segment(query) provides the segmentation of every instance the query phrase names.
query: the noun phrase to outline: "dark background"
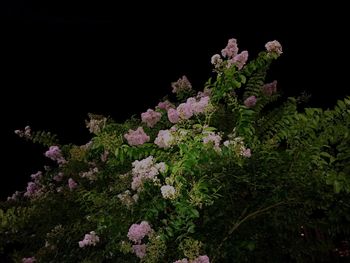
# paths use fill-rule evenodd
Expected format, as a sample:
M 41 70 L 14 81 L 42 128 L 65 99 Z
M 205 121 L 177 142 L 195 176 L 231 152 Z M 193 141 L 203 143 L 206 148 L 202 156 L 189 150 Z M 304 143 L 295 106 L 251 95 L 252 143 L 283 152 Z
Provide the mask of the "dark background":
M 197 90 L 201 89 L 211 73 L 210 57 L 224 48 L 229 38 L 237 38 L 241 50 L 248 50 L 251 58 L 264 48 L 265 42 L 277 39 L 282 43 L 284 53 L 271 69 L 268 80 L 277 79 L 285 95 L 299 95 L 303 90 L 312 95 L 309 105 L 326 108 L 348 94 L 347 80 L 349 73 L 349 43 L 347 39 L 349 19 L 345 15 L 346 8 L 334 3 L 308 7 L 266 3 L 260 7 L 253 4 L 243 7 L 237 6 L 236 2 L 206 5 L 202 3 L 193 7 L 179 2 L 162 4 L 142 4 L 131 2 L 127 5 L 113 6 L 97 1 L 92 4 L 68 3 L 48 1 L 13 0 L 0 3 L 1 78 L 1 153 L 0 198 L 4 198 L 16 190 L 24 190 L 30 175 L 49 162 L 42 154 L 46 149 L 21 140 L 12 132 L 16 129 L 23 129 L 27 124 L 36 130 L 49 130 L 58 135 L 62 143 L 85 144 L 90 138 L 84 123 L 88 112 L 108 115 L 119 121 L 154 107 L 162 97 L 171 91 L 170 83 L 185 74 Z

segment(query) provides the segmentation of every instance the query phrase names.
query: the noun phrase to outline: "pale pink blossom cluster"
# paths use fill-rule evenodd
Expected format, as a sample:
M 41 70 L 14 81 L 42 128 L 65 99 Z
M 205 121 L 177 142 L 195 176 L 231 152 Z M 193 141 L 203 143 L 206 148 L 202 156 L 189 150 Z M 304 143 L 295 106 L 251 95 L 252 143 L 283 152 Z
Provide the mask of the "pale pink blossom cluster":
M 161 148 L 165 148 L 165 149 L 170 147 L 175 143 L 175 139 L 170 130 L 160 130 L 154 142 L 157 146 Z
M 58 173 L 58 174 L 53 177 L 53 180 L 57 182 L 63 181 L 62 180 L 64 176 L 65 175 L 61 172 Z
M 139 224 L 132 224 L 129 229 L 127 236 L 128 237 L 130 241 L 132 241 L 136 244 L 141 244 L 142 239 L 147 236 L 148 236 L 153 233 L 153 231 L 151 227 L 147 221 L 143 221 Z
M 174 187 L 169 185 L 164 185 L 161 187 L 161 191 L 163 198 L 168 199 L 174 199 L 176 195 L 176 191 Z
M 162 109 L 167 111 L 171 108 L 174 108 L 174 105 L 167 100 L 163 102 L 159 102 L 159 103 L 157 107 L 157 108 Z
M 248 148 L 243 148 L 241 152 L 241 154 L 243 157 L 250 158 L 251 156 L 251 150 Z
M 171 85 L 173 89 L 172 90 L 173 93 L 178 93 L 183 91 L 187 91 L 192 89 L 192 85 L 191 84 L 186 76 L 182 76 L 184 77 L 178 79 L 176 82 L 172 82 Z
M 156 123 L 160 121 L 161 117 L 161 113 L 155 111 L 151 109 L 148 109 L 147 111 L 141 114 L 141 118 L 143 123 L 147 123 L 145 124 L 149 127 L 153 127 Z
M 155 163 L 152 155 L 140 161 L 137 160 L 132 163 L 133 167 L 132 172 L 133 177 L 131 185 L 131 188 L 138 191 L 142 190 L 143 182 L 147 180 L 157 181 L 157 177 L 156 177 L 159 173 L 159 172 L 163 173 L 165 171 L 166 167 L 166 166 L 163 162 L 159 163 Z
M 251 96 L 249 97 L 244 101 L 244 105 L 249 108 L 250 108 L 256 105 L 257 99 L 255 96 Z
M 227 46 L 223 49 L 222 49 L 221 53 L 223 57 L 232 58 L 236 56 L 238 52 L 238 49 L 237 40 L 233 38 L 231 39 L 229 39 L 228 42 Z
M 63 156 L 61 151 L 58 146 L 50 146 L 49 150 L 45 152 L 45 156 L 49 158 L 54 161 L 57 161 L 58 164 L 62 164 L 66 163 L 66 161 Z
M 208 97 L 208 100 L 211 95 L 211 89 L 210 89 L 206 87 L 203 91 L 199 91 L 196 97 L 198 99 L 202 98 L 203 97 Z
M 32 257 L 28 258 L 22 258 L 22 263 L 35 263 L 36 261 L 35 257 Z
M 90 180 L 91 181 L 93 181 L 97 179 L 97 176 L 96 175 L 99 171 L 97 167 L 93 167 L 95 168 L 91 168 L 89 171 L 85 172 L 81 172 L 79 175 L 83 178 L 86 178 Z
M 40 196 L 42 193 L 42 189 L 40 185 L 38 183 L 34 182 L 29 182 L 27 185 L 26 192 L 24 194 L 25 197 L 29 197 L 30 198 Z
M 277 92 L 277 80 L 274 80 L 273 82 L 265 84 L 262 88 L 262 91 L 265 95 L 270 96 L 275 93 Z
M 242 52 L 238 54 L 238 50 L 237 40 L 233 38 L 228 40 L 228 44 L 227 45 L 221 52 L 222 57 L 227 58 L 227 68 L 229 68 L 233 65 L 236 65 L 239 70 L 241 70 L 246 63 L 248 59 L 248 51 L 242 51 Z M 215 66 L 216 69 L 218 69 L 224 64 L 223 60 L 219 54 L 214 54 L 211 59 L 211 63 Z
M 232 140 L 227 140 L 223 143 L 225 147 L 230 147 L 232 146 L 235 150 L 237 154 L 244 157 L 249 158 L 251 157 L 251 149 L 245 147 L 244 142 L 242 137 L 237 137 Z
M 146 252 L 147 246 L 144 244 L 137 244 L 132 246 L 133 252 L 137 257 L 141 259 L 146 256 Z
M 37 182 L 35 183 L 39 182 L 42 177 L 42 173 L 43 172 L 39 171 L 36 173 L 31 175 L 31 179 L 35 181 L 33 182 Z
M 220 68 L 223 63 L 223 60 L 219 54 L 216 54 L 212 56 L 211 59 L 211 64 L 213 64 L 215 68 Z
M 70 190 L 72 190 L 76 188 L 78 184 L 71 178 L 69 178 L 68 182 L 68 186 Z
M 144 131 L 142 127 L 138 127 L 137 130 L 132 130 L 130 129 L 127 134 L 124 135 L 124 137 L 128 142 L 129 145 L 134 146 L 141 145 L 149 141 L 150 139 L 150 138 Z
M 96 245 L 100 240 L 99 236 L 93 231 L 92 230 L 89 234 L 85 234 L 84 238 L 83 240 L 78 242 L 80 248 L 82 248 L 86 246 L 96 246 Z
M 12 194 L 12 196 L 7 197 L 7 201 L 15 201 L 21 196 L 21 192 L 17 191 L 14 191 L 16 192 Z
M 280 55 L 284 52 L 282 52 L 282 47 L 280 43 L 276 40 L 268 42 L 267 42 L 265 46 L 266 50 L 270 53 L 277 53 L 275 54 Z
M 204 144 L 212 143 L 215 150 L 220 151 L 220 142 L 222 139 L 220 135 L 213 132 L 205 132 L 204 135 L 205 135 L 202 140 Z
M 248 51 L 242 51 L 242 52 L 234 57 L 231 61 L 234 66 L 235 64 L 240 71 L 246 63 L 248 59 Z
M 26 126 L 23 132 L 23 130 L 16 130 L 14 131 L 16 135 L 17 134 L 20 138 L 21 137 L 27 138 L 27 139 L 32 137 L 31 133 L 31 129 L 30 126 Z
M 193 115 L 197 115 L 205 112 L 209 104 L 209 96 L 200 97 L 198 101 L 193 97 L 188 98 L 186 102 L 181 104 L 175 109 L 172 108 L 168 110 L 168 118 L 171 123 L 176 123 L 180 121 L 181 120 L 185 120 L 190 119 Z
M 210 263 L 209 257 L 206 255 L 202 256 L 200 256 L 193 260 L 189 260 L 185 258 L 184 259 L 175 261 L 174 263 Z
M 98 119 L 91 118 L 89 122 L 86 122 L 86 126 L 89 130 L 92 133 L 97 134 L 103 129 L 105 125 L 107 120 L 106 118 Z

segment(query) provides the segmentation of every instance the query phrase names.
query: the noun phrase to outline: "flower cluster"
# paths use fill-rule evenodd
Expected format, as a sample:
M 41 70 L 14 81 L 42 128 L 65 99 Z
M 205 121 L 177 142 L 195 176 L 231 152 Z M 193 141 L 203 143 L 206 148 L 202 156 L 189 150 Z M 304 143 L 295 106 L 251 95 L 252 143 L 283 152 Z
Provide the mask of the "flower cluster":
M 57 161 L 58 164 L 62 164 L 66 163 L 66 161 L 63 156 L 61 151 L 58 146 L 50 146 L 49 150 L 45 152 L 45 156 L 49 158 L 54 161 Z
M 145 133 L 142 127 L 138 127 L 137 130 L 132 130 L 130 129 L 127 134 L 124 135 L 124 137 L 128 142 L 129 145 L 134 146 L 141 145 L 145 143 L 146 142 L 150 141 L 150 137 Z
M 130 227 L 127 235 L 130 241 L 134 242 L 135 243 L 132 248 L 137 257 L 142 258 L 146 255 L 146 250 L 147 246 L 145 244 L 141 244 L 143 238 L 147 236 L 150 237 L 154 231 L 152 229 L 147 221 L 143 221 L 139 224 L 134 224 Z
M 89 234 L 85 234 L 84 238 L 83 240 L 78 242 L 80 248 L 82 248 L 86 246 L 96 246 L 96 245 L 100 240 L 100 239 L 97 234 L 93 231 L 92 230 Z
M 79 174 L 82 178 L 86 178 L 90 180 L 91 181 L 93 181 L 97 179 L 96 176 L 96 175 L 99 171 L 97 167 L 95 167 L 86 172 L 82 172 Z
M 72 190 L 76 188 L 77 187 L 77 183 L 71 178 L 69 178 L 68 182 L 68 186 L 70 190 Z
M 35 257 L 31 257 L 29 258 L 24 258 L 22 259 L 22 263 L 35 263 L 36 261 Z
M 27 138 L 27 139 L 32 137 L 31 130 L 30 126 L 26 126 L 23 132 L 23 130 L 16 130 L 14 131 L 16 135 L 17 134 L 20 137 Z
M 237 154 L 244 157 L 249 158 L 251 157 L 251 149 L 245 147 L 244 143 L 243 138 L 239 137 L 235 137 L 235 138 L 231 140 L 227 140 L 222 144 L 227 147 L 233 147 Z
M 10 200 L 15 201 L 21 196 L 21 192 L 17 191 L 11 196 L 7 197 L 7 201 L 12 201 Z
M 222 139 L 220 135 L 213 132 L 204 132 L 204 136 L 205 135 L 202 140 L 204 144 L 212 143 L 215 150 L 220 151 L 220 142 Z
M 153 127 L 156 123 L 160 121 L 161 117 L 161 113 L 155 111 L 151 109 L 148 109 L 147 111 L 141 114 L 141 118 L 143 123 L 147 123 L 145 124 L 149 127 Z
M 176 123 L 180 121 L 181 120 L 185 120 L 190 119 L 193 115 L 197 115 L 205 112 L 209 104 L 209 96 L 201 96 L 198 101 L 193 97 L 188 98 L 186 102 L 179 105 L 178 105 L 177 109 L 170 108 L 168 111 L 168 118 L 171 123 Z
M 263 95 L 264 94 L 268 96 L 272 96 L 271 95 L 277 92 L 277 82 L 275 79 L 273 82 L 265 84 L 262 88 Z
M 105 118 L 101 118 L 97 119 L 95 118 L 91 118 L 89 122 L 86 122 L 86 126 L 89 130 L 92 133 L 97 134 L 102 130 L 106 123 L 107 119 Z
M 53 177 L 53 180 L 57 182 L 63 181 L 62 180 L 64 176 L 65 175 L 61 172 L 58 173 L 58 174 Z
M 249 108 L 254 107 L 256 105 L 257 99 L 255 96 L 251 96 L 249 97 L 244 101 L 244 105 Z
M 42 187 L 36 182 L 29 182 L 27 185 L 26 192 L 24 194 L 25 197 L 27 197 L 31 198 L 40 196 L 42 193 Z
M 157 108 L 168 111 L 170 108 L 174 108 L 174 105 L 167 100 L 163 102 L 159 102 L 159 103 L 157 107 Z
M 176 82 L 172 82 L 171 85 L 173 89 L 172 90 L 173 93 L 179 93 L 185 91 L 191 90 L 192 89 L 192 85 L 191 84 L 186 76 L 182 76 L 184 77 L 178 79 Z
M 153 155 L 148 157 L 140 161 L 137 160 L 132 163 L 133 168 L 132 171 L 133 178 L 132 181 L 131 188 L 138 191 L 142 190 L 142 186 L 144 181 L 149 180 L 157 181 L 156 175 L 157 176 L 161 171 L 161 173 L 165 172 L 166 167 L 164 162 L 159 163 L 155 163 L 153 159 Z
M 274 53 L 278 55 L 280 55 L 284 52 L 282 52 L 282 47 L 280 43 L 276 40 L 268 42 L 267 42 L 265 46 L 266 50 L 270 53 Z
M 175 139 L 170 130 L 160 130 L 158 133 L 157 137 L 154 142 L 157 145 L 161 148 L 165 148 L 165 149 L 170 147 L 175 143 Z
M 184 259 L 175 261 L 174 263 L 210 263 L 209 257 L 206 255 L 202 256 L 200 256 L 193 260 L 189 260 L 185 258 Z
M 166 199 L 174 199 L 176 194 L 176 191 L 174 187 L 169 185 L 163 185 L 161 188 L 161 192 L 163 197 Z

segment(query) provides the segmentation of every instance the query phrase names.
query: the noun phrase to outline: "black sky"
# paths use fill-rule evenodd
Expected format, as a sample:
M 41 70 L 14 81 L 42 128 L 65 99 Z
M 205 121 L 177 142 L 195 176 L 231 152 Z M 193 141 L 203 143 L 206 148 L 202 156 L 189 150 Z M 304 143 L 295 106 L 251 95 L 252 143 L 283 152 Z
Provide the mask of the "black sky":
M 170 92 L 170 83 L 186 73 L 196 89 L 201 89 L 211 72 L 210 57 L 221 50 L 230 38 L 237 38 L 241 50 L 247 49 L 252 58 L 262 50 L 266 42 L 277 39 L 282 43 L 284 54 L 271 70 L 269 80 L 277 79 L 282 90 L 288 95 L 297 95 L 303 90 L 313 95 L 309 105 L 320 107 L 330 107 L 339 99 L 349 94 L 347 84 L 349 53 L 349 43 L 347 39 L 349 19 L 343 13 L 347 10 L 341 5 L 293 6 L 285 4 L 257 7 L 253 5 L 243 7 L 220 4 L 200 5 L 193 7 L 176 2 L 162 5 L 131 2 L 127 5 L 111 6 L 104 3 L 84 4 L 45 1 L 13 0 L 0 3 L 1 75 L 2 100 L 1 107 L 3 118 L 1 127 L 2 149 L 0 188 L 0 198 L 8 195 L 15 190 L 23 190 L 30 174 L 42 168 L 46 161 L 43 155 L 44 149 L 22 141 L 14 135 L 13 130 L 29 125 L 38 130 L 44 129 L 57 133 L 64 144 L 70 142 L 81 144 L 87 142 L 89 135 L 83 124 L 88 112 L 110 115 L 119 121 L 155 106 L 160 98 Z

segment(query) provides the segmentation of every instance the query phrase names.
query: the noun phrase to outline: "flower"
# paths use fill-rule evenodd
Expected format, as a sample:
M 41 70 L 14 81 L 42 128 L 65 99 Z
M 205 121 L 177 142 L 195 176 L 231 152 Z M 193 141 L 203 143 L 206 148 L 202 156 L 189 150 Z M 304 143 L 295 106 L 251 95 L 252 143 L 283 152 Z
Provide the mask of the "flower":
M 141 116 L 142 122 L 146 123 L 148 127 L 153 127 L 161 118 L 161 113 L 155 111 L 151 109 L 148 109 L 147 111 L 141 114 Z
M 277 82 L 275 79 L 273 82 L 265 84 L 262 88 L 263 95 L 264 94 L 268 96 L 270 96 L 275 93 L 276 93 L 277 89 Z
M 157 145 L 161 148 L 169 148 L 172 144 L 174 142 L 174 138 L 169 130 L 160 130 L 158 133 L 157 137 L 154 142 Z
M 95 246 L 100 240 L 100 239 L 97 234 L 93 231 L 92 230 L 89 234 L 85 234 L 85 235 L 83 240 L 78 242 L 80 248 L 82 248 L 86 246 Z
M 69 178 L 68 182 L 68 186 L 70 190 L 72 190 L 76 188 L 77 187 L 77 183 L 71 178 Z
M 214 68 L 218 68 L 222 65 L 223 61 L 220 55 L 218 54 L 216 54 L 212 56 L 211 59 L 211 64 L 212 64 L 216 67 Z
M 240 71 L 246 63 L 248 59 L 248 51 L 242 51 L 241 53 L 237 55 L 233 58 L 231 63 L 237 66 L 237 67 Z
M 53 181 L 54 179 L 57 183 L 58 182 L 62 181 L 64 174 L 61 172 L 58 173 L 58 174 L 53 177 Z
M 146 236 L 150 235 L 152 233 L 152 229 L 147 221 L 143 221 L 139 224 L 132 224 L 130 227 L 127 235 L 130 241 L 132 241 L 137 244 L 140 244 L 142 239 Z
M 31 179 L 35 181 L 36 182 L 38 182 L 42 177 L 42 173 L 43 172 L 39 171 L 36 173 L 31 175 Z
M 163 198 L 168 199 L 174 199 L 175 197 L 176 191 L 174 187 L 169 185 L 165 185 L 161 187 L 161 191 Z
M 173 89 L 172 90 L 173 93 L 178 93 L 183 91 L 187 91 L 192 89 L 192 85 L 191 84 L 186 76 L 182 76 L 184 77 L 178 79 L 176 82 L 172 82 L 171 85 Z
M 205 97 L 201 97 L 199 101 L 192 104 L 194 114 L 197 114 L 195 115 L 202 113 L 204 113 L 209 104 L 209 96 L 203 96 Z
M 50 146 L 49 150 L 45 152 L 45 156 L 49 158 L 54 161 L 57 161 L 58 164 L 62 164 L 66 163 L 66 161 L 62 155 L 61 151 L 58 146 Z
M 22 258 L 22 263 L 32 263 L 36 262 L 36 261 L 35 257 L 31 257 L 29 258 Z
M 193 115 L 192 103 L 190 102 L 185 102 L 187 103 L 182 103 L 177 107 L 177 111 L 181 119 L 188 119 L 192 117 Z
M 95 119 L 97 118 L 91 118 L 89 122 L 86 121 L 86 127 L 89 128 L 90 133 L 98 134 L 104 127 L 106 123 L 107 119 L 105 118 Z
M 172 108 L 169 108 L 167 112 L 168 118 L 170 122 L 175 124 L 176 123 L 179 121 L 179 114 L 176 109 Z
M 37 183 L 33 182 L 29 182 L 27 186 L 26 191 L 24 194 L 24 196 L 29 197 L 33 197 L 37 196 L 41 194 L 40 187 Z
M 92 169 L 90 169 L 90 170 L 86 172 L 82 172 L 79 174 L 82 178 L 86 178 L 90 180 L 91 181 L 98 179 L 96 178 L 96 174 L 99 172 L 97 167 L 96 167 Z
M 185 259 L 178 260 L 173 263 L 189 263 L 188 259 L 184 258 Z
M 157 107 L 160 109 L 162 109 L 168 111 L 169 109 L 174 107 L 174 105 L 172 104 L 167 100 L 163 102 L 159 102 Z
M 249 108 L 254 107 L 257 101 L 257 100 L 255 96 L 251 96 L 249 97 L 244 101 L 244 105 Z
M 133 245 L 132 247 L 133 251 L 136 255 L 137 257 L 142 258 L 146 255 L 146 245 L 144 244 L 140 244 L 142 245 Z
M 243 157 L 250 158 L 251 156 L 251 150 L 249 148 L 245 149 L 247 148 L 243 148 L 241 152 L 241 154 Z
M 142 127 L 138 127 L 137 131 L 136 129 L 135 131 L 130 129 L 127 134 L 124 135 L 125 139 L 128 141 L 129 145 L 134 146 L 141 145 L 150 140 L 150 138 L 144 131 Z
M 231 39 L 229 39 L 228 42 L 227 46 L 223 49 L 222 49 L 221 53 L 223 57 L 231 58 L 237 55 L 238 51 L 238 49 L 237 40 L 233 38 Z
M 280 55 L 284 52 L 282 52 L 282 47 L 280 43 L 276 40 L 268 42 L 267 42 L 265 46 L 266 50 L 270 53 L 277 53 L 275 54 Z
M 17 191 L 11 196 L 7 197 L 7 201 L 13 200 L 11 201 L 16 201 L 19 196 L 20 198 L 21 192 Z
M 192 261 L 190 262 L 193 263 L 210 263 L 209 258 L 208 256 L 204 255 L 205 256 L 200 256 Z
M 220 151 L 220 147 L 219 147 L 221 139 L 222 139 L 220 135 L 216 134 L 213 132 L 205 132 L 206 136 L 204 137 L 203 138 L 203 143 L 206 144 L 211 143 L 209 142 L 213 143 L 214 147 L 215 150 Z

